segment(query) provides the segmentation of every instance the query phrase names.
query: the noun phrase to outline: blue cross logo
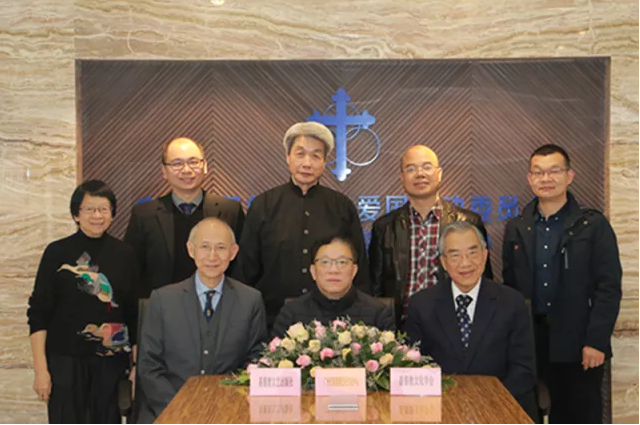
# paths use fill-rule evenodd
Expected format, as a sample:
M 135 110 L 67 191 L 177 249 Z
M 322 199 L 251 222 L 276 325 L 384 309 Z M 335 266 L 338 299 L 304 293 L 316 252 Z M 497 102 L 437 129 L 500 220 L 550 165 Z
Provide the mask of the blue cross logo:
M 345 181 L 352 170 L 348 167 L 348 163 L 355 166 L 365 166 L 369 165 L 376 160 L 380 152 L 380 141 L 376 133 L 368 128 L 376 122 L 375 117 L 369 114 L 365 109 L 361 114 L 353 105 L 349 104 L 350 97 L 344 89 L 339 88 L 331 98 L 335 103 L 327 108 L 322 115 L 316 110 L 308 117 L 308 121 L 318 122 L 327 126 L 334 132 L 336 145 L 336 152 L 335 167 L 330 171 L 336 176 L 339 181 Z M 373 158 L 368 161 L 360 163 L 356 163 L 348 158 L 347 147 L 347 142 L 353 139 L 359 134 L 361 130 L 369 131 L 375 138 L 377 144 L 376 153 Z M 335 108 L 335 115 L 329 115 L 329 112 Z M 348 114 L 352 110 L 355 114 Z

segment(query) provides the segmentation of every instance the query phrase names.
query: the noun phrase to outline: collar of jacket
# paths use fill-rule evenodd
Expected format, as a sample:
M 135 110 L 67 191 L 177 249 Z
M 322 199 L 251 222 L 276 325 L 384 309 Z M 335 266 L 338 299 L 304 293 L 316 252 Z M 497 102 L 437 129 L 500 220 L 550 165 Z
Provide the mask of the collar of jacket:
M 440 210 L 440 215 L 439 219 L 440 227 L 442 227 L 452 222 L 457 221 L 456 216 L 456 212 L 454 204 L 439 197 L 438 201 Z M 404 220 L 406 223 L 410 218 L 410 200 L 399 209 L 398 215 L 398 219 Z
M 302 194 L 302 189 L 294 183 L 293 177 L 290 177 L 288 184 L 290 189 L 296 196 L 301 197 L 313 197 L 315 192 L 317 192 L 320 185 L 320 179 L 318 179 L 314 185 L 308 189 L 306 194 Z
M 338 313 L 347 309 L 353 305 L 355 301 L 357 292 L 356 288 L 352 285 L 348 292 L 341 298 L 337 300 L 330 300 L 320 292 L 317 287 L 312 293 L 312 297 L 315 302 L 319 305 L 322 310 L 325 310 Z
M 567 192 L 567 217 L 562 228 L 567 229 L 573 225 L 583 214 L 585 211 L 578 203 L 574 196 L 569 192 Z M 523 210 L 522 215 L 523 218 L 527 224 L 531 224 L 535 222 L 535 216 L 538 209 L 539 199 L 536 197 L 527 204 Z

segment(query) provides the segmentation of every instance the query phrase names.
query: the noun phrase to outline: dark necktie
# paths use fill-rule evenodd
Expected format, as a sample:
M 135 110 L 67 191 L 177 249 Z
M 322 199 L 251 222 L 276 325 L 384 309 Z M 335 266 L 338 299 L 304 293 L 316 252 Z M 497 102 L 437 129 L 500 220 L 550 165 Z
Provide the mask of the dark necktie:
M 467 308 L 472 301 L 471 297 L 467 295 L 458 295 L 456 298 L 456 302 L 458 307 L 456 309 L 456 316 L 458 320 L 459 328 L 461 336 L 461 341 L 465 349 L 467 349 L 469 345 L 470 336 L 471 330 L 471 320 L 467 310 Z
M 178 205 L 180 209 L 185 215 L 191 215 L 196 208 L 197 206 L 193 203 L 182 203 Z
M 210 290 L 210 291 L 205 292 L 206 302 L 205 301 L 204 314 L 206 319 L 209 324 L 214 312 L 212 301 L 215 292 L 214 290 Z

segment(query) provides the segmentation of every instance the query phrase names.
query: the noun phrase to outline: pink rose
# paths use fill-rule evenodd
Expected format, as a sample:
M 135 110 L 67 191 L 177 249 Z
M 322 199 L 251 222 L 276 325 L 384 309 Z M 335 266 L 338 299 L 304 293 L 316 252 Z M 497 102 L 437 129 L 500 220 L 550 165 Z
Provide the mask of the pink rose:
M 333 358 L 335 354 L 333 350 L 329 348 L 323 348 L 320 352 L 320 357 L 323 361 L 327 358 Z
M 379 363 L 375 360 L 370 360 L 366 362 L 366 368 L 368 372 L 375 373 L 379 368 Z
M 271 352 L 275 352 L 276 350 L 280 345 L 282 340 L 280 338 L 276 337 L 275 336 L 269 344 L 269 351 Z
M 383 349 L 383 344 L 379 342 L 375 342 L 370 345 L 371 353 L 374 354 L 381 352 Z
M 401 351 L 405 353 L 407 353 L 409 350 L 407 346 L 405 345 L 397 345 L 394 350 L 395 351 Z
M 250 375 L 253 369 L 257 369 L 258 367 L 258 365 L 256 364 L 249 364 L 247 367 L 247 374 Z
M 311 359 L 308 355 L 300 355 L 296 361 L 296 364 L 302 368 L 306 367 L 307 366 L 311 363 L 312 360 Z
M 416 362 L 420 362 L 421 358 L 421 354 L 420 351 L 413 349 L 414 350 L 410 350 L 405 354 L 405 358 L 409 360 L 418 363 Z
M 338 327 L 341 327 L 343 330 L 346 329 L 346 324 L 344 321 L 338 320 L 337 319 L 332 322 L 332 328 L 334 332 L 336 332 Z
M 259 362 L 260 363 L 268 367 L 269 367 L 273 366 L 273 362 L 269 359 L 264 357 L 260 359 Z
M 316 320 L 314 323 L 315 324 L 314 331 L 315 338 L 320 340 L 324 338 L 326 335 L 326 327 L 322 325 L 322 323 Z
M 360 344 L 356 342 L 351 344 L 351 348 L 353 355 L 356 355 L 356 357 L 359 353 L 361 348 L 361 344 Z

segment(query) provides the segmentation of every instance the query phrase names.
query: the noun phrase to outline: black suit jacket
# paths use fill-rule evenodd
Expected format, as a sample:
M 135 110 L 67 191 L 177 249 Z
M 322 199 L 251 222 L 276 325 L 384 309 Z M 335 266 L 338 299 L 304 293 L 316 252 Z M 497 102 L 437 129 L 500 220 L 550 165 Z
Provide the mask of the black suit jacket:
M 141 272 L 141 287 L 138 291 L 139 298 L 148 298 L 152 290 L 172 283 L 174 260 L 174 236 L 173 203 L 171 193 L 146 203 L 138 204 L 133 207 L 130 220 L 123 240 L 131 245 L 134 249 Z M 204 217 L 217 217 L 229 224 L 234 231 L 237 241 L 242 230 L 245 216 L 240 203 L 211 194 L 205 193 L 203 209 Z
M 317 289 L 290 302 L 284 304 L 275 320 L 272 330 L 274 336 L 283 337 L 290 326 L 298 322 L 307 324 L 314 320 L 327 324 L 339 317 L 349 317 L 354 325 L 361 321 L 368 326 L 374 326 L 381 330 L 396 331 L 394 314 L 392 307 L 352 286 L 350 290 L 340 300 L 329 300 Z
M 373 295 L 377 297 L 388 297 L 396 299 L 396 319 L 400 328 L 402 313 L 402 303 L 408 280 L 411 255 L 409 203 L 376 220 L 372 228 L 372 233 L 369 251 L 370 278 L 372 283 Z M 480 216 L 470 211 L 456 206 L 450 202 L 440 199 L 441 214 L 440 223 L 440 229 L 453 222 L 460 221 L 467 221 L 477 226 L 487 240 L 487 233 Z M 493 279 L 490 257 L 486 261 L 484 276 Z M 438 275 L 438 282 L 444 282 L 447 278 L 445 270 L 439 266 Z
M 406 326 L 407 336 L 410 342 L 421 342 L 421 353 L 432 356 L 446 374 L 481 375 L 496 376 L 504 385 L 533 419 L 537 418 L 537 409 L 534 392 L 536 377 L 533 332 L 529 309 L 522 295 L 511 288 L 483 278 L 476 303 L 474 317 L 472 321 L 470 344 L 465 350 L 461 341 L 452 290 L 452 282 L 449 280 L 433 287 L 420 291 L 410 298 Z

